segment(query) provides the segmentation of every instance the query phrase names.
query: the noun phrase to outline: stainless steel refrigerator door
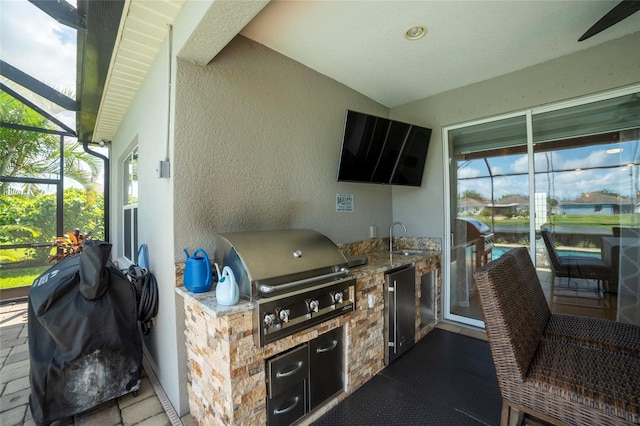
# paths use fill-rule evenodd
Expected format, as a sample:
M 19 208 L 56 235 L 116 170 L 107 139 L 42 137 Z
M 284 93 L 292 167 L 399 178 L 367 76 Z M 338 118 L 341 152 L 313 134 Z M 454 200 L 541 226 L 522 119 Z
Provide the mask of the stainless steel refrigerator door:
M 415 294 L 415 268 L 410 267 L 395 271 L 386 275 L 387 297 L 386 303 L 387 309 L 387 314 L 385 319 L 386 335 L 388 339 L 385 355 L 385 364 L 390 363 L 412 346 L 415 341 L 416 303 Z

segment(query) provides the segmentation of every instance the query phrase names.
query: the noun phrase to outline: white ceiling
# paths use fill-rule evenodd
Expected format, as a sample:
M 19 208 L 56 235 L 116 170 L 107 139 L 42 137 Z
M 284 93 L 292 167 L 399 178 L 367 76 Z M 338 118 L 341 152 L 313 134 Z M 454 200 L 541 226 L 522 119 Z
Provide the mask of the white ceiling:
M 273 0 L 240 33 L 327 76 L 350 87 L 388 107 L 393 107 L 554 59 L 640 30 L 640 11 L 588 40 L 577 43 L 578 38 L 592 25 L 620 2 L 579 0 L 557 1 L 485 1 L 397 1 L 309 1 Z M 418 41 L 407 41 L 403 33 L 413 25 L 426 25 L 428 33 Z
M 193 39 L 179 54 L 185 59 L 202 64 L 208 63 L 230 38 L 238 32 L 359 92 L 390 108 L 537 64 L 640 31 L 640 12 L 583 42 L 576 42 L 584 32 L 616 5 L 619 1 L 585 0 L 492 1 L 488 0 L 413 1 L 399 0 L 273 0 L 263 8 L 265 0 L 247 2 L 243 0 L 153 0 L 127 0 L 97 121 L 93 141 L 112 139 L 159 49 L 168 27 L 186 6 L 209 8 L 209 12 L 194 32 Z M 404 32 L 413 25 L 427 26 L 426 37 L 416 41 L 405 41 Z

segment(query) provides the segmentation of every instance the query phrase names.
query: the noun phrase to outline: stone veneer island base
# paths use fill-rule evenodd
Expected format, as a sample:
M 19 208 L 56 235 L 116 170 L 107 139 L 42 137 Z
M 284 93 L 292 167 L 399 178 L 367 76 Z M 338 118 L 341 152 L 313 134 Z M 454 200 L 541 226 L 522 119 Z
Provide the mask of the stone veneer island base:
M 308 424 L 324 414 L 384 368 L 384 302 L 385 272 L 404 265 L 413 265 L 416 269 L 416 342 L 433 329 L 440 319 L 440 255 L 436 250 L 418 255 L 389 257 L 388 252 L 370 253 L 368 265 L 351 269 L 350 274 L 356 277 L 356 310 L 349 313 L 259 348 L 255 345 L 253 323 L 254 303 L 242 299 L 237 305 L 230 307 L 216 305 L 215 292 L 194 294 L 181 287 L 175 290 L 183 297 L 185 310 L 185 328 L 188 364 L 188 388 L 190 413 L 199 425 L 263 425 L 267 424 L 266 403 L 265 360 L 338 327 L 344 327 L 345 347 L 344 390 L 304 417 L 298 424 Z M 420 324 L 421 277 L 434 270 L 438 271 L 432 295 L 434 317 L 428 324 Z M 373 294 L 374 306 L 369 308 L 368 296 Z

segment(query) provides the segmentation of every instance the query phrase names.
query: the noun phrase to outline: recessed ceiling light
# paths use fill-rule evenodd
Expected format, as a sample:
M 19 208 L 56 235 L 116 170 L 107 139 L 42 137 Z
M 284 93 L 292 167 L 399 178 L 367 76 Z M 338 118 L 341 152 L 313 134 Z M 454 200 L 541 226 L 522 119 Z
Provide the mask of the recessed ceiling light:
M 417 40 L 421 38 L 425 35 L 427 31 L 426 27 L 422 26 L 413 26 L 406 31 L 404 37 L 408 40 Z

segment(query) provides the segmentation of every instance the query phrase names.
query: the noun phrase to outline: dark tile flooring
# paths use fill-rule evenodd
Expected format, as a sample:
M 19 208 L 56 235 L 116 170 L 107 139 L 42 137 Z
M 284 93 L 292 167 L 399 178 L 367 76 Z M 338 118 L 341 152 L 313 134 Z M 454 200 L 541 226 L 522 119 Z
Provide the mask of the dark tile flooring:
M 407 352 L 313 424 L 317 426 L 346 425 L 500 425 L 501 398 L 488 342 L 436 328 Z

